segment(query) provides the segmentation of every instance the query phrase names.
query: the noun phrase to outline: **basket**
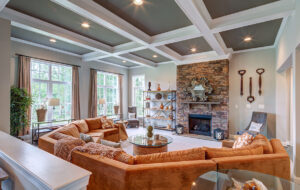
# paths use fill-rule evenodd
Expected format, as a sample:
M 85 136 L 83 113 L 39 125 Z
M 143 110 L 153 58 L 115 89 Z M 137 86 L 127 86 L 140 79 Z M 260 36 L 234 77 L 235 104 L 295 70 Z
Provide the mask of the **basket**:
M 38 109 L 36 110 L 37 116 L 37 118 L 38 122 L 42 122 L 45 121 L 47 110 L 48 109 Z

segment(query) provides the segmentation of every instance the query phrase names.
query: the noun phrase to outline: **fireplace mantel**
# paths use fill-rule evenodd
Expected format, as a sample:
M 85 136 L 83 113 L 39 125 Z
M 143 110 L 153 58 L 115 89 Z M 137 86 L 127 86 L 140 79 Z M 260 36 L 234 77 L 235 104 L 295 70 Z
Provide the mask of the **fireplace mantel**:
M 180 102 L 183 104 L 190 104 L 188 105 L 194 104 L 207 105 L 209 109 L 210 112 L 212 109 L 212 105 L 218 105 L 221 103 L 219 102 L 194 102 L 190 101 L 192 102 Z

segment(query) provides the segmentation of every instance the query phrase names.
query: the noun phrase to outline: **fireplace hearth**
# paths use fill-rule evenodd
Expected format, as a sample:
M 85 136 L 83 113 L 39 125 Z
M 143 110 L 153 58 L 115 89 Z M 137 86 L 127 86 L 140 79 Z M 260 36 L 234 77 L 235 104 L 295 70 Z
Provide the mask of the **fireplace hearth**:
M 212 115 L 193 114 L 192 114 L 189 114 L 189 133 L 196 134 L 200 135 L 211 136 L 211 131 L 212 119 Z

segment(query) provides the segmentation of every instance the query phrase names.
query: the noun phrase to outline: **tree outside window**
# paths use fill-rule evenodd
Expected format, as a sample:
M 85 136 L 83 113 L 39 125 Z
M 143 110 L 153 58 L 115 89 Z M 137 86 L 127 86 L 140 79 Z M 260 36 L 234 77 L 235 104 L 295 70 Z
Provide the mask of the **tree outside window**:
M 37 115 L 35 110 L 39 108 L 44 105 L 46 106 L 49 98 L 56 98 L 60 99 L 60 106 L 55 107 L 55 109 L 48 107 L 47 116 L 46 115 L 47 120 L 60 120 L 71 119 L 72 85 L 72 67 L 35 59 L 31 59 L 31 92 L 33 100 L 32 110 L 31 115 L 31 121 L 36 123 L 37 119 Z
M 137 115 L 138 117 L 142 117 L 143 115 L 143 92 L 145 88 L 145 79 L 144 75 L 137 75 L 132 77 L 132 88 L 133 100 L 132 98 L 133 106 L 137 106 Z
M 107 73 L 98 71 L 97 74 L 97 103 L 99 103 L 99 100 L 103 98 L 104 99 L 106 100 L 106 104 L 97 106 L 97 115 L 101 115 L 112 116 L 114 115 L 114 105 L 118 105 L 119 103 L 119 92 L 118 75 L 110 73 Z

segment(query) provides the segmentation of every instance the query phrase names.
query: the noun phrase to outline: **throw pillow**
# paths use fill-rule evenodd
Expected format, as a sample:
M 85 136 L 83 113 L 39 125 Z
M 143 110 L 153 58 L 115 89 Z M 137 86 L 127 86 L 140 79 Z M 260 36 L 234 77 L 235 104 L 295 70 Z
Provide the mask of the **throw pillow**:
M 273 152 L 273 148 L 269 140 L 264 135 L 260 134 L 256 136 L 251 144 L 250 146 L 249 144 L 249 147 L 254 146 L 262 146 L 263 148 L 264 154 L 272 154 Z
M 54 144 L 54 155 L 55 155 L 65 160 L 71 161 L 70 160 L 70 156 L 72 151 L 75 147 L 82 146 L 86 143 L 80 139 L 72 137 L 69 136 L 69 137 L 58 140 L 57 143 Z
M 114 142 L 102 139 L 101 138 L 100 142 L 102 145 L 111 146 L 109 147 L 117 148 L 121 148 L 121 144 L 119 143 Z
M 59 129 L 58 132 L 62 133 L 66 135 L 72 136 L 76 138 L 80 138 L 80 134 L 76 126 L 77 125 L 75 125 L 71 123 Z
M 104 129 L 113 128 L 113 126 L 114 124 L 112 119 L 101 118 L 102 128 Z
M 260 130 L 263 124 L 261 123 L 257 123 L 252 121 L 249 128 L 249 131 L 251 131 L 255 132 L 260 133 Z
M 90 142 L 94 142 L 93 138 L 91 138 L 93 137 L 87 134 L 81 133 L 80 134 L 80 139 L 87 143 Z
M 128 118 L 131 119 L 136 119 L 136 114 L 134 113 L 128 113 Z
M 161 153 L 157 153 L 145 155 L 137 155 L 135 158 L 135 164 L 147 164 L 154 163 L 173 162 L 183 161 L 200 160 L 205 160 L 205 151 L 201 148 L 194 148 L 192 149 L 184 150 L 168 152 Z
M 71 136 L 58 132 L 56 132 L 52 134 L 51 133 L 50 137 L 56 140 L 58 140 L 69 137 Z
M 101 117 L 99 118 L 89 118 L 85 120 L 88 126 L 90 132 L 91 131 L 97 129 L 101 129 Z
M 72 122 L 78 129 L 80 133 L 85 133 L 89 132 L 88 124 L 87 124 L 85 120 L 78 120 L 73 122 Z
M 251 147 L 245 147 L 237 149 L 229 148 L 209 148 L 205 147 L 206 159 L 218 158 L 223 157 L 230 157 L 239 156 L 254 155 L 258 155 L 263 154 L 263 147 L 261 146 L 255 146 Z
M 237 139 L 234 143 L 233 147 L 231 148 L 241 148 L 247 146 L 251 144 L 254 138 L 254 137 L 246 132 L 247 133 L 245 133 L 237 138 Z

